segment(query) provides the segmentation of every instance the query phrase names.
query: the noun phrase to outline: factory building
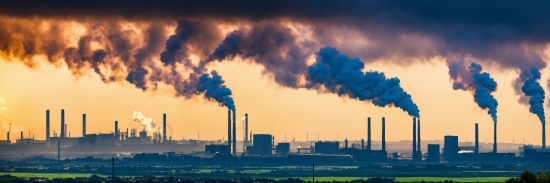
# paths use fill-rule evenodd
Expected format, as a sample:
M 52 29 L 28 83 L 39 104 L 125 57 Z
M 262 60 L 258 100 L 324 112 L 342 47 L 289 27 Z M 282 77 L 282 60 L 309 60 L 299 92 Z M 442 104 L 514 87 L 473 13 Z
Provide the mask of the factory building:
M 458 153 L 459 149 L 458 142 L 458 136 L 444 136 L 444 147 L 443 152 L 444 160 L 448 162 L 456 161 L 458 158 Z
M 252 155 L 267 156 L 271 156 L 272 154 L 273 147 L 272 146 L 272 135 L 268 134 L 255 134 L 251 137 L 253 137 L 253 145 L 246 148 L 247 154 Z
M 326 154 L 337 154 L 339 150 L 339 142 L 335 141 L 319 141 L 315 142 L 315 153 Z
M 209 145 L 205 145 L 205 152 L 207 153 L 214 154 L 218 153 L 219 154 L 230 154 L 230 147 L 228 145 L 220 144 L 211 144 Z
M 285 142 L 283 143 L 278 143 L 276 147 L 276 154 L 288 154 L 290 151 L 290 143 Z
M 429 163 L 440 163 L 440 145 L 438 144 L 428 144 L 428 156 L 426 160 Z

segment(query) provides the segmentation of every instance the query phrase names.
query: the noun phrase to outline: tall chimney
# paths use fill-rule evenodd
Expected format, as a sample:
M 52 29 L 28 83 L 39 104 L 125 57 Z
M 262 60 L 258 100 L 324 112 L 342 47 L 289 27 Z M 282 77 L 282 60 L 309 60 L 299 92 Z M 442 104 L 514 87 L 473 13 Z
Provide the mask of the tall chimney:
M 545 123 L 542 123 L 542 149 L 546 149 L 546 142 L 545 138 L 546 140 L 545 133 Z
M 118 121 L 115 121 L 114 132 L 115 139 L 118 139 L 119 137 L 119 136 Z
M 475 123 L 475 153 L 478 154 L 479 152 L 479 143 L 478 128 L 478 123 Z
M 418 125 L 417 123 L 418 130 L 417 135 L 417 142 L 418 146 L 417 149 L 418 153 L 421 153 L 422 149 L 421 148 L 421 129 L 420 118 L 418 118 L 417 121 Z
M 233 132 L 232 136 L 233 154 L 236 155 L 237 155 L 236 146 L 236 108 L 233 112 L 233 126 L 232 130 L 233 128 L 232 134 Z
M 231 152 L 231 145 L 232 143 L 231 136 L 232 138 L 231 133 L 232 135 L 231 130 L 232 130 L 231 125 L 231 111 L 229 108 L 228 113 L 228 134 L 227 143 L 229 144 L 227 144 L 230 149 Z
M 385 117 L 382 117 L 382 151 L 386 151 L 386 147 L 385 132 Z
M 7 142 L 10 143 L 11 143 L 10 138 L 10 131 L 8 131 L 7 134 Z
M 245 113 L 245 132 L 244 149 L 243 147 L 244 152 L 242 153 L 246 153 L 246 149 L 248 145 L 248 137 L 249 139 L 248 134 L 248 115 L 249 114 Z M 286 136 L 285 134 L 285 138 L 286 140 Z
M 86 114 L 83 114 L 82 117 L 82 136 L 83 138 L 86 137 Z
M 60 163 L 60 140 L 59 139 L 57 140 L 58 154 L 57 155 L 58 159 L 58 163 Z
M 46 143 L 49 144 L 50 132 L 50 110 L 46 110 Z
M 413 133 L 412 148 L 413 157 L 415 157 L 417 148 L 416 147 L 416 119 L 417 118 L 413 117 Z
M 20 133 L 20 139 L 24 139 L 24 135 L 22 130 Z
M 494 140 L 493 149 L 493 153 L 497 153 L 497 124 L 498 123 L 494 122 Z
M 372 118 L 368 117 L 368 123 L 367 127 L 368 125 L 367 129 L 368 133 L 367 134 L 367 149 L 368 151 L 372 150 L 372 146 L 371 143 L 372 145 L 371 136 L 371 119 Z
M 61 112 L 61 125 L 60 138 L 64 138 L 65 136 L 65 128 L 64 113 L 64 109 L 62 109 Z
M 167 125 L 166 120 L 166 115 L 164 112 L 163 117 L 163 142 L 166 142 L 167 139 L 166 130 Z

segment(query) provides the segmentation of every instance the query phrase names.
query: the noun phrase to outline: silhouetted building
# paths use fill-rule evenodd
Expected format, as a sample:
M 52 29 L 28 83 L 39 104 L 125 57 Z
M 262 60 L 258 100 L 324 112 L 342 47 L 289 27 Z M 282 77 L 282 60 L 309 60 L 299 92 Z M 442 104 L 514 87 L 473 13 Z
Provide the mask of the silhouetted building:
M 427 162 L 432 163 L 439 163 L 440 161 L 440 145 L 438 144 L 428 144 L 428 156 L 426 160 Z
M 328 154 L 337 154 L 339 149 L 339 142 L 335 141 L 334 142 L 328 141 L 319 141 L 315 142 L 315 153 Z
M 254 134 L 253 137 L 253 145 L 248 147 L 247 148 L 247 154 L 251 155 L 270 156 L 272 155 L 272 135 L 268 134 Z
M 226 145 L 213 144 L 209 145 L 205 145 L 205 151 L 206 153 L 215 154 L 217 153 L 222 154 L 230 154 L 230 146 Z
M 286 154 L 290 152 L 290 143 L 286 143 L 287 142 L 283 143 L 278 143 L 276 147 L 276 154 Z
M 458 136 L 445 136 L 444 139 L 444 147 L 443 151 L 444 160 L 447 161 L 456 161 L 458 158 L 458 153 L 459 149 L 458 144 Z

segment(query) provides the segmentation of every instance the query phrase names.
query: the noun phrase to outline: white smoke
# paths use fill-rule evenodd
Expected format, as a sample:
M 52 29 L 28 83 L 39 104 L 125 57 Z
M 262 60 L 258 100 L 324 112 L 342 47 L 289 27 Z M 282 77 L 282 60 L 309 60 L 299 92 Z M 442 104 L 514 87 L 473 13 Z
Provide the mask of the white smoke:
M 9 109 L 3 105 L 5 105 L 5 100 L 1 98 L 0 99 L 0 111 L 4 111 Z
M 8 123 L 4 120 L 0 119 L 1 122 L 2 120 L 2 128 L 6 131 L 11 131 L 9 132 L 17 133 L 25 130 L 25 127 L 22 125 L 13 125 L 12 123 Z
M 133 113 L 133 119 L 138 122 L 143 126 L 146 131 L 151 132 L 159 132 L 161 131 L 157 123 L 154 122 L 153 119 L 145 117 L 141 112 L 135 111 Z

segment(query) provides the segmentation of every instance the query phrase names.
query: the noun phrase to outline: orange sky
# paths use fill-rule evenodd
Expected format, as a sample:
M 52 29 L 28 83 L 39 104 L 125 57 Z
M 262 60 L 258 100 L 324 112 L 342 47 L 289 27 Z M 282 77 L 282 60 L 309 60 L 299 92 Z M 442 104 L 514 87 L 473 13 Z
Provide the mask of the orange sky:
M 29 130 L 38 139 L 45 139 L 45 109 L 51 109 L 51 130 L 59 133 L 60 109 L 65 109 L 68 128 L 72 136 L 81 136 L 81 113 L 87 113 L 87 133 L 112 132 L 114 121 L 118 119 L 120 128 L 141 128 L 138 123 L 132 121 L 132 111 L 138 111 L 158 122 L 162 121 L 162 113 L 168 113 L 168 123 L 173 129 L 173 138 L 178 139 L 196 139 L 199 131 L 201 139 L 223 139 L 227 134 L 227 109 L 200 98 L 189 100 L 174 97 L 170 92 L 160 93 L 143 92 L 130 84 L 111 83 L 105 84 L 94 74 L 75 79 L 65 65 L 58 68 L 44 64 L 35 69 L 29 69 L 19 62 L 0 59 L 0 98 L 6 99 L 5 106 L 8 110 L 0 111 L 0 119 L 25 127 L 25 135 Z M 385 116 L 387 120 L 387 137 L 388 141 L 410 140 L 412 120 L 406 113 L 396 108 L 379 108 L 369 103 L 342 98 L 329 94 L 319 94 L 315 91 L 299 90 L 280 87 L 267 76 L 261 74 L 262 66 L 246 64 L 238 59 L 234 62 L 217 63 L 209 68 L 218 70 L 233 91 L 239 119 L 243 117 L 245 112 L 250 116 L 249 128 L 254 133 L 270 133 L 275 135 L 276 141 L 282 141 L 287 134 L 287 140 L 291 140 L 293 135 L 298 140 L 305 140 L 307 131 L 314 140 L 319 132 L 321 140 L 335 140 L 338 134 L 340 140 L 346 137 L 351 140 L 366 138 L 366 118 L 370 116 L 373 120 L 373 140 L 380 140 L 380 118 Z M 492 141 L 492 122 L 490 116 L 484 111 L 478 108 L 469 92 L 452 90 L 444 61 L 435 59 L 429 62 L 408 66 L 388 65 L 381 62 L 366 65 L 366 69 L 372 69 L 385 72 L 387 76 L 400 78 L 403 88 L 410 93 L 420 109 L 422 118 L 422 140 L 442 139 L 444 135 L 458 135 L 461 141 L 472 141 L 474 136 L 474 123 L 480 123 L 480 141 Z M 541 144 L 541 124 L 536 116 L 528 112 L 528 106 L 519 104 L 510 83 L 519 73 L 511 71 L 499 72 L 487 66 L 486 68 L 500 85 L 494 95 L 498 102 L 498 138 L 500 142 L 508 142 Z M 540 84 L 546 87 L 547 70 L 543 70 L 543 79 Z M 238 138 L 242 138 L 242 130 L 238 130 Z M 5 134 L 6 129 L 0 129 L 0 134 Z M 5 139 L 5 135 L 0 135 L 0 139 Z

